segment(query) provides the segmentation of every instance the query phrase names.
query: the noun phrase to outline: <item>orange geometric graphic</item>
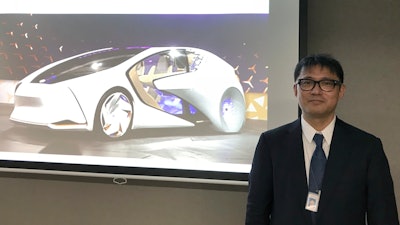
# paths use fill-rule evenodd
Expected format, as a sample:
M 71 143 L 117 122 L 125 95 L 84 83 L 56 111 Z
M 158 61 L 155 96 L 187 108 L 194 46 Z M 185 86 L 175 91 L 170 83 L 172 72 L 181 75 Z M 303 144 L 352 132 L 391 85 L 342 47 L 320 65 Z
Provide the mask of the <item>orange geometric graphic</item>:
M 247 93 L 245 94 L 246 108 L 246 119 L 263 120 L 267 120 L 268 116 L 268 94 L 266 93 Z

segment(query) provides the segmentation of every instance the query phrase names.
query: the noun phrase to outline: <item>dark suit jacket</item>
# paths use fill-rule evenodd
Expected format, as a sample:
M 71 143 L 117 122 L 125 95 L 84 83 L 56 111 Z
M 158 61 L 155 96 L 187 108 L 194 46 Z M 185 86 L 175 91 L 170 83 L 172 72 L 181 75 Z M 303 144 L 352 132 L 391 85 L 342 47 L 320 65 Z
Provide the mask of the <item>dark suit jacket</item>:
M 380 139 L 348 124 L 337 118 L 334 130 L 325 172 L 320 199 L 317 220 L 318 225 L 365 225 L 367 220 L 369 225 L 399 225 L 393 185 L 388 163 Z M 301 120 L 299 119 L 294 122 L 266 132 L 261 135 L 255 151 L 252 167 L 249 177 L 249 190 L 246 217 L 246 225 L 252 225 L 270 224 L 275 225 L 311 225 L 311 214 L 305 207 L 308 190 L 305 168 L 302 135 Z

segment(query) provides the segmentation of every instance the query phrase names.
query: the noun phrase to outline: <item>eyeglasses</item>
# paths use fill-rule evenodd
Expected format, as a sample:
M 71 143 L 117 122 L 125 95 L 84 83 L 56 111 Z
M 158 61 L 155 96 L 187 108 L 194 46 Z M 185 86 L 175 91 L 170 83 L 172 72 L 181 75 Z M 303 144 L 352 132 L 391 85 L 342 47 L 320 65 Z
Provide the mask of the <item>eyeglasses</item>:
M 317 81 L 309 79 L 299 79 L 296 84 L 298 84 L 302 91 L 309 91 L 313 89 L 316 85 L 317 84 L 319 85 L 320 89 L 324 91 L 329 92 L 334 90 L 336 86 L 340 86 L 342 84 L 340 81 L 336 80 L 323 80 Z

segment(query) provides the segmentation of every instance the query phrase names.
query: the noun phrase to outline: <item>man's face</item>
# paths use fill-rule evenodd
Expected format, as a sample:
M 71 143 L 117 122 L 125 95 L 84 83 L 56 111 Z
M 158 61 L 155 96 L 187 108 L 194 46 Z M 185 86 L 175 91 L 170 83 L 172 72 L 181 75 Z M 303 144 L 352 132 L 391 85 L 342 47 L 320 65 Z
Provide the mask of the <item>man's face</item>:
M 335 110 L 338 102 L 344 95 L 345 89 L 345 85 L 337 85 L 330 91 L 323 91 L 317 83 L 313 89 L 306 91 L 301 89 L 300 85 L 294 84 L 294 93 L 297 98 L 305 120 L 320 119 L 324 120 L 333 118 L 335 114 Z M 329 80 L 339 80 L 338 76 L 330 72 L 330 70 L 324 67 L 319 66 L 315 66 L 309 68 L 305 70 L 302 70 L 298 79 L 309 79 L 314 81 Z

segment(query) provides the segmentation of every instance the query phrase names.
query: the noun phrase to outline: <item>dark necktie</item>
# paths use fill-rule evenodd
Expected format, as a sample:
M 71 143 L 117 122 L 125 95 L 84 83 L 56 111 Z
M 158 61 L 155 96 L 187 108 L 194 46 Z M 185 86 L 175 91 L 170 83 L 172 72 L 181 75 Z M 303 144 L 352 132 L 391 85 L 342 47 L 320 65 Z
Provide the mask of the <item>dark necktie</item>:
M 321 190 L 323 177 L 324 175 L 326 161 L 326 157 L 322 147 L 323 139 L 323 135 L 319 134 L 315 134 L 314 138 L 313 139 L 316 144 L 316 147 L 311 160 L 309 175 L 309 191 L 312 192 L 317 193 Z M 316 214 L 318 213 L 311 212 L 312 220 L 313 224 L 316 224 Z
M 314 138 L 313 139 L 316 144 L 316 147 L 311 160 L 309 175 L 309 191 L 310 191 L 317 193 L 320 189 L 321 191 L 322 182 L 324 174 L 326 161 L 326 157 L 324 152 L 322 148 L 323 136 L 324 135 L 319 134 L 315 134 Z

